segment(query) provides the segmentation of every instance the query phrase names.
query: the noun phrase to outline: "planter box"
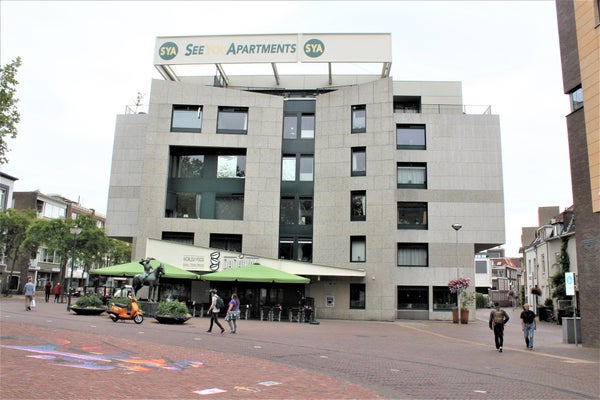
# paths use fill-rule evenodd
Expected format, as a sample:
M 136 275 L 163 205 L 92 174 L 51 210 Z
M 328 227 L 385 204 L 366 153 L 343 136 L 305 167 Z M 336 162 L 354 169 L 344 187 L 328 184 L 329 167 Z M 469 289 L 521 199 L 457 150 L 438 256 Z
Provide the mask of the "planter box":
M 182 324 L 184 323 L 191 318 L 190 316 L 184 317 L 161 316 L 156 315 L 155 318 L 159 323 L 170 324 Z
M 85 308 L 71 307 L 72 311 L 79 315 L 99 315 L 106 311 L 106 309 L 104 308 Z

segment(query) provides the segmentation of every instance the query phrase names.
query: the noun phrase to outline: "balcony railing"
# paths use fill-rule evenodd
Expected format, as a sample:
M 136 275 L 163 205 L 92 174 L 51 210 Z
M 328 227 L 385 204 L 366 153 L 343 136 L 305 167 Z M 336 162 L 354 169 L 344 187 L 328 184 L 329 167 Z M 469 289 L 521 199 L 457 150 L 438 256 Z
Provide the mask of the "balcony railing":
M 491 106 L 487 105 L 468 105 L 446 104 L 394 104 L 394 113 L 412 113 L 435 114 L 462 114 L 485 115 L 491 115 Z

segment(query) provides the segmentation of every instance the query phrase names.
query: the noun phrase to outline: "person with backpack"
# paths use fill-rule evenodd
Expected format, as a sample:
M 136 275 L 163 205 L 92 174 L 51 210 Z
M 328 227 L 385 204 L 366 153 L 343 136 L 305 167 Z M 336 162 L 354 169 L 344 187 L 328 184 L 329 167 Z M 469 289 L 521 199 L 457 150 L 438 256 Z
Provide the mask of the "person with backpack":
M 505 311 L 501 309 L 498 302 L 494 302 L 495 309 L 491 311 L 489 319 L 489 328 L 494 331 L 495 342 L 495 346 L 498 351 L 501 352 L 503 351 L 503 340 L 504 326 L 510 319 L 508 315 Z
M 207 331 L 208 333 L 212 333 L 213 324 L 216 324 L 221 330 L 220 334 L 224 334 L 225 330 L 218 320 L 218 314 L 223 307 L 224 307 L 224 303 L 222 299 L 217 295 L 217 290 L 212 288 L 209 292 L 211 296 L 211 304 L 207 312 L 211 316 L 209 329 Z

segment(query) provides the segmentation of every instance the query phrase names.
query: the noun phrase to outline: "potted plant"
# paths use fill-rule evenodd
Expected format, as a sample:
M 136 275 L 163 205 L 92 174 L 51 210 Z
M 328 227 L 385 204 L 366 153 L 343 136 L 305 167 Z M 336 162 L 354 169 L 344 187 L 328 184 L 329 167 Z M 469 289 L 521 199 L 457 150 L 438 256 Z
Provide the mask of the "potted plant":
M 185 303 L 177 301 L 162 301 L 159 303 L 157 315 L 156 314 L 155 318 L 159 323 L 178 324 L 182 324 L 186 321 L 192 317 Z
M 469 319 L 469 309 L 473 306 L 475 299 L 475 292 L 470 292 L 464 291 L 460 294 L 461 298 L 461 302 L 460 313 L 461 323 L 467 324 Z
M 77 314 L 84 315 L 99 315 L 106 311 L 106 307 L 103 303 L 101 299 L 95 294 L 91 294 L 79 298 L 76 303 L 71 306 L 71 310 Z
M 464 297 L 460 294 L 462 294 L 464 290 L 470 287 L 471 283 L 469 279 L 462 277 L 458 277 L 460 278 L 453 279 L 448 282 L 448 287 L 451 293 L 456 293 L 460 301 Z M 460 306 L 460 318 L 461 322 L 467 323 L 469 315 L 469 306 L 471 306 L 475 295 L 470 294 L 473 296 L 469 299 L 465 299 L 468 303 L 470 300 L 470 304 Z M 453 308 L 453 322 L 458 324 L 459 314 L 458 306 Z

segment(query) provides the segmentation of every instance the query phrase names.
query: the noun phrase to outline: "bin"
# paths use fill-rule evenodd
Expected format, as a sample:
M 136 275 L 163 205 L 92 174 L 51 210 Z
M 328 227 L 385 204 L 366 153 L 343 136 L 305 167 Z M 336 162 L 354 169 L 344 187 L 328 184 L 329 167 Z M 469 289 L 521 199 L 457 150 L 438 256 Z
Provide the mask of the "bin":
M 581 318 L 579 317 L 575 318 L 571 317 L 562 317 L 562 323 L 563 343 L 568 343 L 575 344 L 575 326 L 576 328 L 577 344 L 582 344 L 581 338 L 582 334 L 581 333 Z

